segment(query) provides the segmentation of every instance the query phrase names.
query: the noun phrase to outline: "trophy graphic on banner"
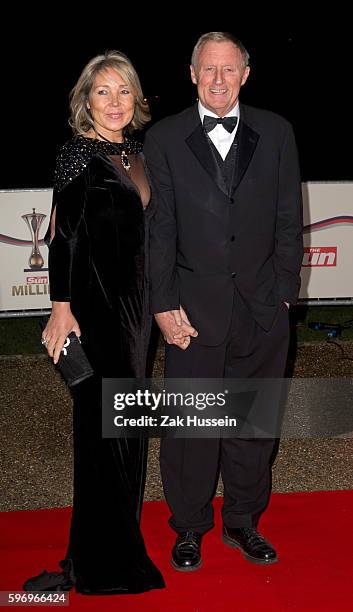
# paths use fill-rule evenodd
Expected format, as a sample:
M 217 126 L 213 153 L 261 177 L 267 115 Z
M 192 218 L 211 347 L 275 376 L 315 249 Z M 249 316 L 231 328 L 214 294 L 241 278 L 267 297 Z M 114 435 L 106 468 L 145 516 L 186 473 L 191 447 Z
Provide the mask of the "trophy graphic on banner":
M 44 264 L 44 260 L 40 252 L 39 247 L 39 231 L 44 219 L 45 219 L 46 215 L 41 213 L 36 213 L 33 207 L 33 212 L 21 216 L 26 223 L 30 231 L 32 242 L 32 248 L 31 253 L 29 259 L 29 269 L 24 271 L 30 271 L 41 270 Z

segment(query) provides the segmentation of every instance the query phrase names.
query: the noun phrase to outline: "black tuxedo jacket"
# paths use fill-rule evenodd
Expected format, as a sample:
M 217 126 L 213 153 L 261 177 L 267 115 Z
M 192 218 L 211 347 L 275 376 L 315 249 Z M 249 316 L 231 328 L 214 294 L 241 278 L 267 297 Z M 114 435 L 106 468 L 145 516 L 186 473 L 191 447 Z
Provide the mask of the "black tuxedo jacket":
M 150 250 L 151 312 L 155 313 L 175 309 L 182 305 L 199 334 L 197 342 L 207 345 L 218 345 L 224 340 L 230 325 L 233 304 L 234 282 L 258 323 L 267 331 L 271 328 L 279 306 L 284 301 L 296 303 L 300 284 L 299 274 L 302 258 L 302 212 L 300 175 L 295 142 L 291 126 L 285 119 L 271 112 L 240 105 L 240 116 L 236 168 L 230 193 L 226 187 L 221 172 L 201 124 L 197 104 L 179 114 L 167 118 L 154 125 L 147 133 L 144 150 L 157 201 L 156 211 L 151 221 Z

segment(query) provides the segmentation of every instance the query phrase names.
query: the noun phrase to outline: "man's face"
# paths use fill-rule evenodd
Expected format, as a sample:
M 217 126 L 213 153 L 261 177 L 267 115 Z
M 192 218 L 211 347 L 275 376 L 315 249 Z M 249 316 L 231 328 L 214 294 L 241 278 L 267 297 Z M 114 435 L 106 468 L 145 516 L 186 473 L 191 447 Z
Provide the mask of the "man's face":
M 244 66 L 243 58 L 239 49 L 231 41 L 221 42 L 208 41 L 202 46 L 198 56 L 197 64 L 195 67 L 191 66 L 191 78 L 193 83 L 197 85 L 198 95 L 199 99 L 205 108 L 221 117 L 225 116 L 236 104 L 241 86 L 246 82 L 249 74 L 249 67 Z

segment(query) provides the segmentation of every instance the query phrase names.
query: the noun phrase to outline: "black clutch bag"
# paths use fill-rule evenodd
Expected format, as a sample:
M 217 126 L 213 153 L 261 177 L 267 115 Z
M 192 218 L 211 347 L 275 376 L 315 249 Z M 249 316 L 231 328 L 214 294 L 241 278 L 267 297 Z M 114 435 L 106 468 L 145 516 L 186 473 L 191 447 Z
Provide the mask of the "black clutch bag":
M 68 336 L 63 347 L 58 361 L 57 366 L 63 377 L 67 385 L 71 387 L 81 382 L 94 374 L 93 370 L 88 360 L 83 348 L 80 340 L 73 331 Z
M 71 332 L 68 336 L 62 349 L 58 362 L 56 366 L 59 370 L 68 386 L 71 387 L 81 382 L 94 374 L 93 368 L 89 362 L 81 343 L 81 342 L 74 332 Z M 44 318 L 41 322 L 42 331 L 46 326 L 48 319 Z

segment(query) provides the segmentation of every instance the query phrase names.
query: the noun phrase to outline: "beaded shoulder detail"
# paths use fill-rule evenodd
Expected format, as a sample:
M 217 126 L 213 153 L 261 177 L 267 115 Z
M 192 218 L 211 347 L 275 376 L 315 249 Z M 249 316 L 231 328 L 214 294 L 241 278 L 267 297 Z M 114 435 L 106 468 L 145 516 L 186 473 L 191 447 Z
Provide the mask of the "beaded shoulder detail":
M 131 139 L 126 139 L 124 143 L 114 143 L 93 139 L 78 135 L 65 143 L 61 148 L 56 161 L 56 165 L 54 177 L 54 189 L 60 191 L 69 183 L 82 173 L 90 162 L 93 156 L 97 153 L 101 153 L 107 155 L 113 155 L 125 153 L 126 155 L 133 154 L 139 154 L 142 150 L 142 144 L 135 140 Z

